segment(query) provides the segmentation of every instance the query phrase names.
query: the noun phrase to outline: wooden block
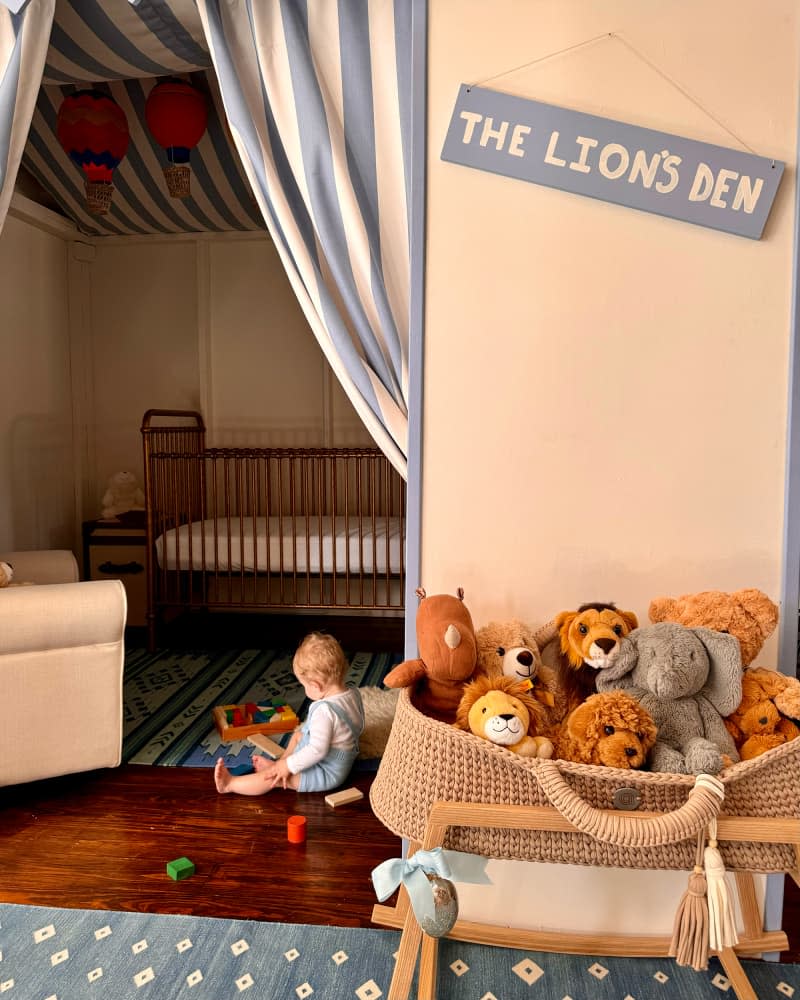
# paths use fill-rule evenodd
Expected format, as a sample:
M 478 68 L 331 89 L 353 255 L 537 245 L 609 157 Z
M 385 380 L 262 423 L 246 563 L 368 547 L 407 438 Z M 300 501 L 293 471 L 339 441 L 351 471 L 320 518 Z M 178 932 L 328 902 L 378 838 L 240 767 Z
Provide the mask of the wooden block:
M 167 873 L 174 881 L 182 880 L 191 876 L 195 873 L 195 864 L 185 857 L 181 857 L 167 863 L 166 868 Z
M 267 736 L 258 733 L 253 734 L 248 737 L 249 742 L 260 749 L 273 759 L 276 759 L 282 756 L 284 752 L 284 748 Z
M 324 796 L 326 803 L 332 807 L 335 807 L 357 801 L 363 797 L 363 793 L 358 789 L 354 787 Z

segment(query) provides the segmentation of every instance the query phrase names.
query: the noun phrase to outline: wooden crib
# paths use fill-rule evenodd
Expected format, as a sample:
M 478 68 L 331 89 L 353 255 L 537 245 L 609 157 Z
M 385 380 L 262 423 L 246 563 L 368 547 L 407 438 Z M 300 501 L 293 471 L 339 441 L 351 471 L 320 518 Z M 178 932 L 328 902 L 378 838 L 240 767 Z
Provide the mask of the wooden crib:
M 402 617 L 404 610 L 405 483 L 377 448 L 206 448 L 203 417 L 195 411 L 150 410 L 145 413 L 142 424 L 146 520 L 148 645 L 155 649 L 157 628 L 167 612 L 188 609 L 276 611 L 315 609 L 329 613 L 377 613 Z

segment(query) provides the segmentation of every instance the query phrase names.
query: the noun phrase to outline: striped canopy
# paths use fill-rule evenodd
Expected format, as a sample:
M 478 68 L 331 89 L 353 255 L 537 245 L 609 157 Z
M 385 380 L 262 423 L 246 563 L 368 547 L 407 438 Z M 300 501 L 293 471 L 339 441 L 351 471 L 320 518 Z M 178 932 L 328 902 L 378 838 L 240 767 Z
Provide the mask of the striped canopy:
M 21 163 L 86 235 L 95 236 L 267 230 L 315 337 L 367 429 L 402 476 L 407 474 L 408 418 L 410 144 L 412 0 L 23 0 L 23 13 L 10 10 L 19 0 L 0 0 L 0 64 L 9 66 L 5 91 L 0 86 L 0 158 L 12 178 L 43 57 L 46 65 Z M 170 163 L 146 124 L 146 101 L 156 83 L 178 75 L 207 95 L 208 129 L 190 155 L 191 195 L 185 198 L 170 197 L 163 171 Z M 111 97 L 124 112 L 130 138 L 123 160 L 124 122 L 106 99 L 72 101 L 62 123 L 72 156 L 90 172 L 113 170 L 114 195 L 105 215 L 89 213 L 84 173 L 59 142 L 59 111 L 66 95 L 88 89 Z M 92 194 L 105 206 L 108 184 L 97 184 Z M 44 27 L 51 19 L 50 44 L 44 57 Z M 0 211 L 9 186 L 0 175 Z M 98 126 L 107 128 L 94 147 Z
M 242 168 L 228 128 L 197 8 L 193 0 L 140 0 L 135 5 L 123 0 L 59 0 L 56 6 L 43 80 L 22 161 L 25 167 L 83 232 L 95 236 L 262 230 L 266 227 Z M 85 208 L 84 176 L 61 147 L 55 130 L 58 110 L 65 95 L 89 87 L 107 92 L 124 109 L 130 132 L 130 143 L 126 157 L 114 171 L 114 194 L 108 215 L 91 215 Z M 178 74 L 207 96 L 209 112 L 207 132 L 190 154 L 191 194 L 187 199 L 171 198 L 162 171 L 167 164 L 166 152 L 154 141 L 145 123 L 144 110 L 148 94 L 159 79 Z

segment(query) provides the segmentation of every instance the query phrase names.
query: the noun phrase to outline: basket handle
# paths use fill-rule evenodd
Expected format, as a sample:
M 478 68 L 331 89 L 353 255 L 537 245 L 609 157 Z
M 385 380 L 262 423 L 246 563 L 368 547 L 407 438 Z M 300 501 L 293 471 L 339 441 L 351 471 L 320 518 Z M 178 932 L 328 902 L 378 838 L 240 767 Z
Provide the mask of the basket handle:
M 568 784 L 555 760 L 541 759 L 537 761 L 539 782 L 552 805 L 578 830 L 602 842 L 629 847 L 648 847 L 678 843 L 696 836 L 720 811 L 724 797 L 724 787 L 719 779 L 709 775 L 698 775 L 686 802 L 676 810 L 655 816 L 639 818 L 621 815 L 610 810 L 593 807 L 579 796 Z

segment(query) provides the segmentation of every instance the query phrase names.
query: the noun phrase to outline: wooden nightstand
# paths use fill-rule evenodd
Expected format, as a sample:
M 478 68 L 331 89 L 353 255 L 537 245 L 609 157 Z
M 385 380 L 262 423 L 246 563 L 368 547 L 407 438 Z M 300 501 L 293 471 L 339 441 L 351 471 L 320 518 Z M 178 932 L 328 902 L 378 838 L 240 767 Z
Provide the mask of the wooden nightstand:
M 84 575 L 87 580 L 118 579 L 125 585 L 128 605 L 127 626 L 144 626 L 146 609 L 146 552 L 144 512 L 129 512 L 120 516 L 120 521 L 91 520 L 83 523 Z

